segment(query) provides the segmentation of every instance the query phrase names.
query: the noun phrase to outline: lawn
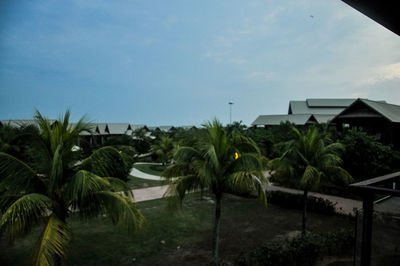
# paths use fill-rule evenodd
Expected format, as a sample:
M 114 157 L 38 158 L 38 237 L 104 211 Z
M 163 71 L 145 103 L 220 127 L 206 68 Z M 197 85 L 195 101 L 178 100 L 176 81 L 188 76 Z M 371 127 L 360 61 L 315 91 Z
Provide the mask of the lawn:
M 214 209 L 214 204 L 211 199 L 199 200 L 199 193 L 189 194 L 183 205 L 183 210 L 175 212 L 167 208 L 167 199 L 162 199 L 138 203 L 138 206 L 147 219 L 147 225 L 144 230 L 133 235 L 129 235 L 123 230 L 112 225 L 108 220 L 103 217 L 86 222 L 82 222 L 75 217 L 69 219 L 74 235 L 68 265 L 206 265 L 211 257 L 212 232 Z M 241 251 L 248 251 L 269 241 L 281 239 L 301 228 L 301 212 L 296 210 L 282 208 L 271 204 L 266 208 L 262 206 L 254 199 L 245 199 L 227 195 L 222 201 L 222 213 L 220 247 L 220 256 L 227 261 L 232 261 Z M 22 240 L 18 239 L 15 245 L 9 246 L 3 236 L 0 244 L 0 265 L 26 265 L 29 258 L 30 250 L 39 230 L 35 230 L 30 236 Z M 346 218 L 339 216 L 327 216 L 309 213 L 309 230 L 314 231 L 330 231 L 342 228 L 353 228 L 353 223 Z
M 148 174 L 160 176 L 167 166 L 168 165 L 152 164 L 135 164 L 133 167 L 143 172 Z

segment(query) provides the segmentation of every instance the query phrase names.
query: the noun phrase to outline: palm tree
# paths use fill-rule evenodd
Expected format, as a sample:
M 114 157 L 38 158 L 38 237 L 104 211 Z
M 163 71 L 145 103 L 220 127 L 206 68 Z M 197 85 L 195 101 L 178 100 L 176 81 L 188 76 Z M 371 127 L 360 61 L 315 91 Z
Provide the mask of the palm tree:
M 352 181 L 352 177 L 347 171 L 340 167 L 342 161 L 338 154 L 344 151 L 344 146 L 339 143 L 334 143 L 328 144 L 330 141 L 314 127 L 308 129 L 305 135 L 293 126 L 292 129 L 296 136 L 293 140 L 286 143 L 286 149 L 281 157 L 270 161 L 271 168 L 277 172 L 273 175 L 276 175 L 278 179 L 291 178 L 296 178 L 303 191 L 302 235 L 306 234 L 307 216 L 307 197 L 310 189 L 317 188 L 324 182 L 340 182 L 348 184 Z
M 159 157 L 163 165 L 165 165 L 173 156 L 174 149 L 175 147 L 173 142 L 171 138 L 163 136 L 157 144 L 152 145 L 152 149 L 151 147 L 152 153 L 153 153 Z
M 44 229 L 40 235 L 35 251 L 34 260 L 34 265 L 59 265 L 66 254 L 72 236 L 68 221 L 71 212 L 77 212 L 78 216 L 84 219 L 104 214 L 111 218 L 113 224 L 120 224 L 133 231 L 142 225 L 144 218 L 135 206 L 130 188 L 122 180 L 111 177 L 101 177 L 89 171 L 88 168 L 93 167 L 99 157 L 103 158 L 99 166 L 105 174 L 107 170 L 108 162 L 108 155 L 115 152 L 112 147 L 106 147 L 99 150 L 94 155 L 82 160 L 77 152 L 72 149 L 78 142 L 79 134 L 83 131 L 90 131 L 89 124 L 85 122 L 83 118 L 72 127 L 69 123 L 70 112 L 68 111 L 53 125 L 36 110 L 35 119 L 41 132 L 33 146 L 29 161 L 25 162 L 7 153 L 0 152 L 0 188 L 1 194 L 0 209 L 3 214 L 0 223 L 0 230 L 8 234 L 12 242 L 16 237 L 26 235 L 35 225 L 44 222 Z
M 185 196 L 186 192 L 198 189 L 207 188 L 215 197 L 215 216 L 213 234 L 213 256 L 215 264 L 218 264 L 218 249 L 221 207 L 221 201 L 224 193 L 232 193 L 241 194 L 249 191 L 256 190 L 261 201 L 266 205 L 266 196 L 262 185 L 264 181 L 262 170 L 261 156 L 258 148 L 252 140 L 244 137 L 237 132 L 228 137 L 222 125 L 219 121 L 215 120 L 213 122 L 209 122 L 204 125 L 207 131 L 206 139 L 198 139 L 196 144 L 192 147 L 180 147 L 177 151 L 174 157 L 174 163 L 165 170 L 164 174 L 171 183 L 169 190 L 167 194 L 175 196 L 182 202 Z

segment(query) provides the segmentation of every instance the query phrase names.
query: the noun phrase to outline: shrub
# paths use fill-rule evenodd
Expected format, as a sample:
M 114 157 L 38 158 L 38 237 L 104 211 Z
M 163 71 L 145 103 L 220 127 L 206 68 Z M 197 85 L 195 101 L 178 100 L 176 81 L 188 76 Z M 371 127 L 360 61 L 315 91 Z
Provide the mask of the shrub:
M 298 266 L 313 265 L 318 259 L 328 255 L 345 256 L 350 256 L 354 249 L 354 231 L 350 230 L 340 230 L 336 232 L 317 234 L 309 233 L 303 236 L 299 236 L 292 239 L 288 239 L 284 241 L 267 243 L 267 245 L 256 249 L 246 254 L 243 253 L 238 256 L 234 262 L 234 265 L 240 266 L 255 265 L 263 265 L 267 266 L 271 265 L 292 266 Z
M 303 208 L 303 194 L 294 194 L 286 192 L 278 191 L 268 191 L 267 194 L 267 198 L 269 203 L 278 205 L 283 206 L 288 208 L 301 209 Z M 328 200 L 316 197 L 309 196 L 307 200 L 307 210 L 318 213 L 331 215 L 335 213 L 335 204 Z

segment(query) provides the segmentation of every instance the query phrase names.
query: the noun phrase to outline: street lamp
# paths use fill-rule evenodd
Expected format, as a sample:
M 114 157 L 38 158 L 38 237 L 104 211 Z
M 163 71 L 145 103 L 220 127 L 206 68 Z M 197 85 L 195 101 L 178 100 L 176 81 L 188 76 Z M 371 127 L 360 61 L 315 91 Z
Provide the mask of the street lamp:
M 235 104 L 231 101 L 229 102 L 230 112 L 230 124 L 232 124 L 232 105 Z

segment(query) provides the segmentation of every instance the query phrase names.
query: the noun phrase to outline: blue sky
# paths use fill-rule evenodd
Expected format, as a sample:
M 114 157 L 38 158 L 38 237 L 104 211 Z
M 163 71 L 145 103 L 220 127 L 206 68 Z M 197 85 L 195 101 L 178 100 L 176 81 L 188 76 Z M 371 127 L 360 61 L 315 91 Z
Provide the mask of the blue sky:
M 233 101 L 233 120 L 241 120 L 248 125 L 260 114 L 282 114 L 287 112 L 289 100 L 301 100 L 307 98 L 333 97 L 338 98 L 360 97 L 400 104 L 400 37 L 338 0 L 311 0 L 253 1 L 213 0 L 191 1 L 187 0 L 105 1 L 98 0 L 52 1 L 29 1 L 5 0 L 0 2 L 0 119 L 16 119 L 31 118 L 35 108 L 48 117 L 57 117 L 70 107 L 74 121 L 86 114 L 95 122 L 126 122 L 151 125 L 198 125 L 216 116 L 224 123 L 229 122 L 229 101 Z

